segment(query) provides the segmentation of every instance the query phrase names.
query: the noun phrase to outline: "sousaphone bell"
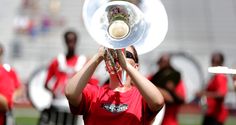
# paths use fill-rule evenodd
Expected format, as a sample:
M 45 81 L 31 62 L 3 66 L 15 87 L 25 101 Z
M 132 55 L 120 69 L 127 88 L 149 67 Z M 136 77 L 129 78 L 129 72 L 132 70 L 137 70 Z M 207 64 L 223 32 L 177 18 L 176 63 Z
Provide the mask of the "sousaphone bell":
M 134 45 L 138 52 L 138 54 L 143 54 L 148 52 L 152 50 L 158 46 L 164 39 L 166 35 L 168 28 L 168 20 L 166 12 L 164 7 L 160 0 L 131 0 L 135 2 L 135 4 L 131 3 L 130 0 L 124 1 L 125 0 L 120 1 L 116 0 L 85 0 L 83 8 L 83 18 L 85 26 L 88 32 L 93 39 L 101 45 L 105 47 L 113 49 L 117 49 L 124 48 L 130 45 Z

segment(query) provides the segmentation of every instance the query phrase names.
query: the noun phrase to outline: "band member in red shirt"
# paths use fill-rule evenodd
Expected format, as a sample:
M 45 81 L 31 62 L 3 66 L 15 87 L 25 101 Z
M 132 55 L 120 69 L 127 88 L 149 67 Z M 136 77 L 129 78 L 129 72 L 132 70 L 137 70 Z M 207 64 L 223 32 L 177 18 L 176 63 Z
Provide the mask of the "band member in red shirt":
M 23 88 L 21 82 L 21 81 L 18 76 L 16 71 L 10 64 L 4 63 L 3 56 L 4 58 L 4 48 L 2 44 L 0 44 L 0 63 L 6 71 L 7 71 L 10 76 L 10 77 L 14 84 L 14 90 L 13 101 L 15 101 L 15 100 L 23 95 Z
M 162 123 L 162 125 L 178 125 L 178 114 L 180 106 L 185 103 L 185 87 L 183 81 L 181 80 L 181 76 L 180 72 L 175 69 L 174 68 L 171 64 L 170 62 L 171 58 L 171 54 L 167 53 L 164 53 L 157 62 L 159 69 L 150 79 L 160 90 L 162 94 L 164 97 L 166 105 L 166 108 L 164 116 Z
M 77 116 L 73 116 L 70 114 L 69 107 L 67 100 L 64 94 L 64 90 L 65 86 L 67 83 L 69 78 L 71 77 L 83 67 L 87 61 L 86 57 L 83 55 L 77 55 L 76 52 L 76 47 L 78 39 L 77 33 L 74 31 L 70 30 L 65 32 L 64 36 L 64 40 L 67 51 L 65 54 L 60 54 L 54 59 L 53 59 L 48 68 L 48 71 L 45 84 L 45 88 L 49 90 L 52 94 L 53 98 L 50 109 L 44 110 L 39 121 L 39 125 L 43 125 L 49 123 L 53 125 L 62 124 L 64 125 L 68 124 L 75 125 L 77 121 Z M 98 84 L 98 81 L 94 80 L 92 81 L 96 82 L 93 84 Z
M 52 91 L 53 95 L 56 97 L 60 96 L 64 96 L 64 87 L 67 82 L 68 78 L 69 78 L 74 75 L 74 73 L 78 71 L 83 67 L 86 62 L 87 58 L 83 55 L 77 55 L 76 52 L 77 36 L 76 32 L 72 31 L 67 31 L 64 35 L 65 47 L 66 45 L 67 52 L 64 54 L 60 54 L 54 59 L 53 59 L 48 68 L 48 72 L 45 84 L 45 86 L 48 90 Z
M 4 63 L 3 56 L 4 58 L 4 48 L 2 44 L 0 44 L 0 57 L 1 75 L 3 76 L 0 76 L 1 77 L 5 77 L 0 79 L 4 80 L 0 83 L 1 85 L 1 90 L 2 96 L 6 99 L 4 99 L 5 101 L 3 102 L 7 102 L 8 109 L 5 113 L 1 112 L 1 115 L 4 114 L 4 125 L 13 125 L 14 123 L 14 119 L 12 111 L 13 103 L 15 103 L 18 98 L 22 97 L 23 93 L 23 88 L 19 78 L 14 68 L 9 65 L 10 64 Z M 0 119 L 2 119 L 1 117 Z
M 68 101 L 69 101 L 71 110 L 73 114 L 82 114 L 84 119 L 85 125 L 149 125 L 154 119 L 156 115 L 161 109 L 164 105 L 164 99 L 157 87 L 145 77 L 139 73 L 138 68 L 139 68 L 137 52 L 133 46 L 129 46 L 131 47 L 127 47 L 124 53 L 120 50 L 107 50 L 102 47 L 98 51 L 79 72 L 72 77 L 67 85 L 65 90 Z M 102 86 L 96 86 L 89 84 L 89 80 L 93 74 L 97 67 L 104 59 L 106 63 L 106 68 L 110 76 L 109 83 Z M 116 60 L 115 62 L 111 61 L 111 56 L 106 52 L 110 51 L 112 56 Z M 128 75 L 123 75 L 124 77 L 121 77 L 124 70 Z M 125 77 L 125 80 L 121 79 Z
M 209 80 L 207 85 L 206 90 L 202 91 L 198 93 L 197 94 L 198 97 L 206 97 L 207 101 L 206 99 L 207 108 L 204 116 L 203 125 L 222 125 L 224 124 L 226 120 L 228 115 L 228 111 L 224 104 L 224 100 L 226 96 L 228 89 L 227 90 L 227 85 L 228 79 L 227 81 L 227 76 L 224 74 L 216 73 L 218 74 L 213 74 L 213 75 L 210 80 Z M 223 66 L 224 61 L 224 57 L 222 53 L 216 52 L 212 54 L 211 63 L 212 66 Z
M 6 123 L 8 122 L 7 119 L 7 112 L 10 112 L 13 106 L 13 96 L 15 88 L 14 85 L 13 81 L 12 81 L 10 76 L 9 75 L 9 74 L 1 64 L 0 67 L 0 125 L 9 125 L 14 123 Z

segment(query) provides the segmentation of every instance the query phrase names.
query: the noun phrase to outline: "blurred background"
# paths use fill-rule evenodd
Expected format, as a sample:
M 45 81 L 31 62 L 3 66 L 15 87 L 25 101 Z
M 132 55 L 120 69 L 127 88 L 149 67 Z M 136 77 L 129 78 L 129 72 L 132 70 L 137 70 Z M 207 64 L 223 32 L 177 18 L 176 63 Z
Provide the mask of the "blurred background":
M 15 68 L 20 79 L 25 86 L 25 96 L 16 101 L 14 113 L 17 125 L 35 125 L 39 115 L 39 111 L 34 108 L 27 96 L 27 86 L 32 78 L 33 74 L 41 68 L 46 66 L 57 55 L 65 50 L 63 43 L 63 34 L 66 29 L 75 29 L 79 35 L 78 53 L 91 57 L 97 50 L 99 46 L 89 35 L 83 23 L 82 14 L 82 8 L 84 0 L 70 0 L 66 1 L 60 0 L 0 0 L 0 42 L 5 46 L 5 53 L 4 60 Z M 140 71 L 145 75 L 153 74 L 156 70 L 156 61 L 163 52 L 170 52 L 176 54 L 174 63 L 179 70 L 183 73 L 186 84 L 189 102 L 193 100 L 194 96 L 194 92 L 204 87 L 209 75 L 207 69 L 210 64 L 210 60 L 211 54 L 215 51 L 221 51 L 225 56 L 225 65 L 236 69 L 236 60 L 235 56 L 236 50 L 235 42 L 236 36 L 236 0 L 162 0 L 163 5 L 165 6 L 168 17 L 169 28 L 165 40 L 156 48 L 150 52 L 140 56 L 141 67 Z M 197 105 L 185 104 L 181 110 L 180 119 L 181 125 L 200 125 L 202 117 L 201 106 Z M 236 122 L 236 98 L 230 74 L 229 77 L 228 87 L 229 91 L 225 103 L 228 107 L 230 111 L 230 116 L 225 125 L 231 125 Z M 105 77 L 97 77 L 102 82 L 107 78 Z M 154 11 L 153 16 L 156 16 Z

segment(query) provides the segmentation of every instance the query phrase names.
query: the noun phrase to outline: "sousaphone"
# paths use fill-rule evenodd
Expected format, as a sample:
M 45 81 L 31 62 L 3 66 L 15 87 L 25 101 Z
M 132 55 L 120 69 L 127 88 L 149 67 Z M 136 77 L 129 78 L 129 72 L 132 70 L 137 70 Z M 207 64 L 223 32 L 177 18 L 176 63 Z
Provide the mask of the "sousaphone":
M 82 13 L 85 26 L 88 32 L 93 39 L 99 44 L 109 48 L 115 49 L 124 48 L 130 45 L 134 45 L 136 48 L 139 54 L 143 54 L 148 52 L 152 50 L 158 46 L 164 39 L 166 35 L 168 28 L 168 18 L 164 7 L 160 0 L 124 0 L 120 1 L 116 0 L 85 0 Z M 117 13 L 113 11 L 123 11 L 120 15 L 110 14 L 113 13 Z M 120 32 L 111 32 L 115 30 Z

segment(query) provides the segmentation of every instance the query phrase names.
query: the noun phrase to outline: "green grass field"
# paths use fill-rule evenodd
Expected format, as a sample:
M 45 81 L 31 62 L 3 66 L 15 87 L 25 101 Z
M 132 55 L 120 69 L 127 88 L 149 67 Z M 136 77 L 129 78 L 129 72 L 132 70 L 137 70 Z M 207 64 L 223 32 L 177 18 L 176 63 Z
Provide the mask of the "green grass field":
M 200 114 L 182 114 L 179 116 L 180 124 L 181 125 L 201 125 L 202 117 Z M 230 116 L 225 124 L 226 125 L 235 125 L 236 121 L 236 116 Z
M 16 108 L 14 112 L 16 120 L 16 125 L 37 125 L 38 115 L 39 117 L 39 112 L 34 109 L 30 108 L 18 108 L 17 110 Z M 202 116 L 199 114 L 181 114 L 179 115 L 180 125 L 201 125 Z M 235 125 L 236 123 L 236 116 L 230 116 L 227 121 L 225 125 Z

